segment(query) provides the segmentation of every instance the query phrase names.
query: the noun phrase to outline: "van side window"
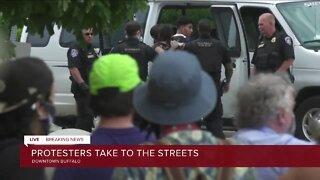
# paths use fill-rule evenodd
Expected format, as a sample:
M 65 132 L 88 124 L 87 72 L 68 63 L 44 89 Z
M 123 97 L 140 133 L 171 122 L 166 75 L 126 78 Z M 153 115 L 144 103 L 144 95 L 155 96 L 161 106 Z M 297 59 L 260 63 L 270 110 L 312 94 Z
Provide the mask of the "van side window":
M 28 34 L 26 42 L 31 44 L 31 47 L 43 47 L 47 46 L 48 43 L 50 39 L 50 37 L 49 33 L 45 27 L 43 34 L 44 35 L 36 34 Z
M 69 47 L 77 43 L 76 38 L 76 37 L 73 31 L 67 31 L 66 29 L 62 29 L 61 34 L 59 41 L 60 46 L 65 47 Z M 92 44 L 94 48 L 99 48 L 100 44 L 99 43 L 99 36 L 100 35 L 96 34 L 93 39 Z M 104 47 L 110 47 L 110 46 L 109 42 L 108 44 L 105 37 L 104 40 Z
M 271 11 L 269 9 L 261 7 L 242 7 L 240 10 L 241 16 L 243 21 L 244 27 L 246 34 L 247 38 L 248 48 L 250 52 L 254 52 L 255 49 L 257 45 L 259 36 L 260 34 L 258 27 L 258 24 L 259 16 L 264 13 L 271 13 Z M 276 21 L 276 26 L 277 30 L 282 31 L 283 29 L 278 21 Z
M 239 33 L 234 14 L 231 8 L 224 8 L 220 7 L 222 8 L 212 8 L 212 12 L 216 18 L 216 25 L 219 38 L 223 45 L 225 45 L 229 51 L 230 56 L 233 57 L 239 57 L 240 55 L 241 50 L 240 43 Z

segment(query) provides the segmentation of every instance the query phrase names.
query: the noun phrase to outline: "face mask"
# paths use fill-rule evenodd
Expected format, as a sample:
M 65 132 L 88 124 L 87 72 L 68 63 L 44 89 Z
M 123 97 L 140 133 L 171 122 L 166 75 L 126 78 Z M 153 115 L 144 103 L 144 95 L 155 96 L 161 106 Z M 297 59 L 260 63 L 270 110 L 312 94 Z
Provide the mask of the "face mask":
M 41 129 L 45 130 L 44 131 L 44 134 L 48 134 L 50 129 L 51 123 L 52 125 L 54 120 L 55 114 L 55 108 L 52 104 L 52 103 L 46 101 L 42 101 L 41 104 L 44 108 L 47 113 L 48 114 L 46 118 L 42 119 L 40 119 Z

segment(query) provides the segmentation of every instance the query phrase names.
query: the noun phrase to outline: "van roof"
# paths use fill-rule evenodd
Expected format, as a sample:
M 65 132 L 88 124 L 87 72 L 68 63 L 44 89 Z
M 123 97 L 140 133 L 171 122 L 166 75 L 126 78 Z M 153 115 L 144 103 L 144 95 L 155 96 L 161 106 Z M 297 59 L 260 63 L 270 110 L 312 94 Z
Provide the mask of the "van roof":
M 189 3 L 192 2 L 213 2 L 236 3 L 259 3 L 270 4 L 274 4 L 288 2 L 293 2 L 304 1 L 308 1 L 306 0 L 192 0 L 192 1 L 188 0 L 189 1 L 185 0 L 147 0 L 150 2 L 183 2 Z

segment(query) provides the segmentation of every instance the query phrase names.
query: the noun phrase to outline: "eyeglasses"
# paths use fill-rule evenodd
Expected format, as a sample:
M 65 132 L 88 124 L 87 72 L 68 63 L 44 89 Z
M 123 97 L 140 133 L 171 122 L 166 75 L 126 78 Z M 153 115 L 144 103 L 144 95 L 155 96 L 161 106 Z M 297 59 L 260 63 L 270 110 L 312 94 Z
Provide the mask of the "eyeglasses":
M 84 33 L 84 35 L 89 36 L 89 35 L 93 36 L 93 33 Z

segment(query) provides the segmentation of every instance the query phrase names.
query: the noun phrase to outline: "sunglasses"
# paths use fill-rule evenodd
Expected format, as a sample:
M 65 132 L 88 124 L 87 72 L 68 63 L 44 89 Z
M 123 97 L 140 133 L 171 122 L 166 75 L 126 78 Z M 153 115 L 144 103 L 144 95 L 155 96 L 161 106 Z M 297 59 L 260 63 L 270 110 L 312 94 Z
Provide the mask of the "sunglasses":
M 92 37 L 93 33 L 85 33 L 83 34 L 87 36 L 91 35 Z

